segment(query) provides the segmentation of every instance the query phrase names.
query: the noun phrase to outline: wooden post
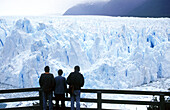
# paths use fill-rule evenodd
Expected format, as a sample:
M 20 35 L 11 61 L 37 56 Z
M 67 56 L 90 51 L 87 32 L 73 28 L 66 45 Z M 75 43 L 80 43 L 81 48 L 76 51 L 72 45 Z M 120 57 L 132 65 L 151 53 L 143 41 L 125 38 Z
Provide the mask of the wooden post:
M 160 94 L 160 110 L 165 110 L 165 102 L 164 95 L 162 94 Z
M 42 93 L 42 89 L 39 89 L 39 98 L 40 110 L 43 110 L 43 100 Z
M 102 110 L 101 95 L 101 91 L 98 91 L 97 94 L 97 110 Z

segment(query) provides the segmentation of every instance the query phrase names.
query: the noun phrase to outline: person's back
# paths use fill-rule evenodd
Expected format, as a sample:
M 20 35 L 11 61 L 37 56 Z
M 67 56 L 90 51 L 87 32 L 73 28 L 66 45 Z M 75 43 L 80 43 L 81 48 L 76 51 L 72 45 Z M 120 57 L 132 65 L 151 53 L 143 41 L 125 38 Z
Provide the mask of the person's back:
M 61 100 L 61 105 L 63 110 L 65 107 L 65 95 L 67 87 L 66 83 L 66 79 L 60 75 L 64 74 L 62 73 L 64 72 L 60 69 L 58 72 L 58 75 L 60 76 L 55 77 L 55 89 L 54 93 L 56 102 L 56 109 L 60 108 L 59 107 L 59 100 Z
M 66 79 L 65 78 L 61 76 L 57 76 L 56 78 L 55 76 L 55 89 L 54 93 L 57 94 L 64 94 L 66 90 Z
M 53 74 L 49 73 L 50 69 L 49 66 L 47 66 L 44 68 L 45 72 L 46 73 L 41 74 L 39 81 L 40 87 L 41 87 L 43 91 L 42 90 L 43 104 L 43 110 L 46 110 L 47 108 L 47 98 L 49 101 L 49 110 L 53 110 L 52 97 L 52 92 L 54 87 L 55 81 L 54 83 L 54 78 Z
M 81 88 L 82 86 L 83 88 L 84 82 L 84 78 L 82 74 L 80 73 L 78 72 L 80 71 L 77 71 L 70 73 L 70 77 L 69 75 L 67 82 L 68 80 L 68 84 L 74 86 L 74 90 L 80 90 Z
M 44 92 L 48 93 L 48 92 L 52 91 L 52 90 L 54 86 L 54 78 L 53 74 L 49 73 L 50 74 L 43 73 L 42 75 L 41 73 L 40 81 L 40 85 Z
M 84 79 L 83 75 L 78 71 L 80 71 L 80 67 L 79 66 L 75 66 L 74 69 L 75 71 L 71 73 L 70 74 L 67 79 L 67 81 L 68 85 L 72 88 L 71 93 L 71 110 L 74 110 L 74 100 L 76 97 L 76 110 L 80 110 L 80 96 L 81 90 L 80 92 L 81 88 L 82 86 L 83 88 L 84 83 Z

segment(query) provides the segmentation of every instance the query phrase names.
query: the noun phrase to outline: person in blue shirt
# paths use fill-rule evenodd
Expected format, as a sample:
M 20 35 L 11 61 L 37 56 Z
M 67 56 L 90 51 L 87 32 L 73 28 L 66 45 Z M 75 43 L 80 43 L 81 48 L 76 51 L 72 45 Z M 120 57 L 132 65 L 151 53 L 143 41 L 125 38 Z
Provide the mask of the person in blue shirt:
M 56 109 L 58 110 L 59 108 L 59 101 L 61 101 L 61 106 L 62 110 L 66 109 L 65 108 L 65 95 L 67 88 L 66 78 L 64 77 L 62 77 L 63 72 L 60 68 L 58 71 L 58 75 L 59 76 L 55 77 L 55 88 L 54 92 L 56 103 Z

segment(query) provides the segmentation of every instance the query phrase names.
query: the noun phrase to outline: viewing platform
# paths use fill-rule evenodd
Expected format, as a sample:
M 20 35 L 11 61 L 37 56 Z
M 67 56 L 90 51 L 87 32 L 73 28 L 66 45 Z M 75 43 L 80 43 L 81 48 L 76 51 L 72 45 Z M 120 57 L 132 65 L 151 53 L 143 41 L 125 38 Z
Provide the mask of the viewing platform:
M 149 91 L 144 91 L 126 90 L 113 90 L 95 89 L 83 89 L 82 88 L 81 93 L 92 93 L 97 95 L 97 98 L 81 98 L 80 101 L 81 102 L 96 103 L 98 107 L 94 108 L 81 108 L 81 110 L 121 110 L 121 108 L 119 109 L 107 109 L 102 107 L 102 104 L 124 104 L 141 105 L 153 105 L 158 106 L 158 110 L 170 110 L 170 102 L 166 102 L 165 100 L 165 96 L 170 96 L 170 92 Z M 42 94 L 42 89 L 38 88 L 24 88 L 22 89 L 14 89 L 4 90 L 0 90 L 0 94 L 4 94 L 29 92 L 38 92 L 39 94 L 39 95 L 34 97 L 30 97 L 14 98 L 4 99 L 0 99 L 0 103 L 12 102 L 29 101 L 35 101 L 37 100 L 39 104 L 36 104 L 32 106 L 19 107 L 7 108 L 0 108 L 0 110 L 42 110 L 42 97 L 41 92 Z M 126 100 L 119 100 L 103 99 L 102 96 L 103 94 L 107 94 L 111 95 L 115 94 L 120 95 L 118 94 L 131 95 L 137 95 L 141 96 L 143 95 L 158 96 L 159 98 L 159 100 L 155 102 L 153 101 L 148 101 L 130 100 L 132 99 Z M 66 97 L 66 101 L 70 101 L 70 97 Z M 64 110 L 70 110 L 70 107 L 66 107 L 66 109 Z M 55 109 L 55 104 L 54 107 Z

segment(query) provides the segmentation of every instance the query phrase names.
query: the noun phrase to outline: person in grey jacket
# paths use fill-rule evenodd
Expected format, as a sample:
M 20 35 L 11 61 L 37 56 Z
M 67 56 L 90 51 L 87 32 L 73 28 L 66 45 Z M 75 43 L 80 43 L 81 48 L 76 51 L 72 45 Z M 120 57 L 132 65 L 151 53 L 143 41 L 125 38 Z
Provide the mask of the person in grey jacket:
M 56 103 L 56 109 L 58 110 L 59 108 L 59 100 L 61 100 L 61 104 L 62 110 L 66 109 L 65 108 L 65 95 L 67 88 L 66 78 L 64 77 L 62 77 L 63 72 L 60 68 L 58 71 L 58 75 L 59 76 L 55 77 L 55 88 L 54 92 Z

